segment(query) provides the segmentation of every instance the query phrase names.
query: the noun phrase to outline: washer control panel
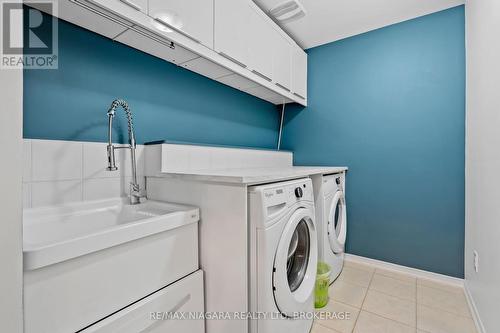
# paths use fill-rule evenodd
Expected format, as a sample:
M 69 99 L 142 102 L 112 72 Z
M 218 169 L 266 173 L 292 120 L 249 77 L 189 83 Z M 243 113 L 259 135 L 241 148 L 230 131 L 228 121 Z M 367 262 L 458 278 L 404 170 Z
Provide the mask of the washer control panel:
M 301 200 L 306 200 L 313 201 L 313 193 L 311 179 L 304 179 L 300 181 L 292 181 L 259 186 L 263 193 L 263 199 L 265 207 L 288 204 L 292 204 Z

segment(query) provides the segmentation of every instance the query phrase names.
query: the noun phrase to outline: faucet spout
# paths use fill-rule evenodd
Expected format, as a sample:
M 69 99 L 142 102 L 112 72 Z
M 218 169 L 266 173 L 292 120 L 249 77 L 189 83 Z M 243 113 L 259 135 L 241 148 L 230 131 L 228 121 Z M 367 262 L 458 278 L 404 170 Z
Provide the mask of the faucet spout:
M 114 171 L 118 170 L 116 165 L 115 154 L 115 149 L 130 149 L 131 153 L 132 173 L 132 181 L 130 184 L 130 204 L 136 204 L 140 203 L 140 187 L 138 183 L 137 176 L 136 151 L 136 142 L 134 130 L 132 113 L 127 102 L 120 99 L 115 99 L 112 103 L 107 113 L 108 117 L 108 143 L 107 148 L 108 164 L 107 171 Z M 129 146 L 114 146 L 112 140 L 112 127 L 114 118 L 118 107 L 120 107 L 124 110 L 127 117 L 128 128 Z

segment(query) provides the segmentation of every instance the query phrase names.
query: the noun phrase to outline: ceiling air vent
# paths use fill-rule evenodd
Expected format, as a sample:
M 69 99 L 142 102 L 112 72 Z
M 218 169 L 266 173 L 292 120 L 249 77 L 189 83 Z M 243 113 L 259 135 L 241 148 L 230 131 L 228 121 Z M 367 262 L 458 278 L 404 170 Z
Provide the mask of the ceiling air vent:
M 300 19 L 306 15 L 303 5 L 296 0 L 288 0 L 279 4 L 272 8 L 269 12 L 275 19 L 281 23 L 288 23 Z

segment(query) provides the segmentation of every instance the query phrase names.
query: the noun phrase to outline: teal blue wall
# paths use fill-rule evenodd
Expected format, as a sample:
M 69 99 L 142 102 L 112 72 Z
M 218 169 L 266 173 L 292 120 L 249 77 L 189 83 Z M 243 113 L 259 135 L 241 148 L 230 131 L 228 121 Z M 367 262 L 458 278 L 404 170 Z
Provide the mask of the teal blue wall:
M 289 109 L 284 132 L 283 147 L 295 151 L 295 164 L 316 165 L 347 165 L 350 169 L 347 180 L 348 220 L 347 252 L 355 254 L 463 278 L 464 252 L 464 183 L 465 75 L 464 8 L 461 6 L 430 15 L 308 50 L 309 59 L 308 94 L 309 106 L 305 109 L 298 107 Z
M 128 101 L 133 111 L 138 143 L 162 139 L 203 143 L 270 148 L 276 146 L 278 114 L 274 105 L 174 65 L 60 20 L 59 25 L 59 70 L 24 70 L 24 138 L 32 138 L 92 141 L 106 141 L 107 109 L 113 99 L 119 97 Z M 115 125 L 123 142 L 126 132 L 126 124 L 121 120 Z

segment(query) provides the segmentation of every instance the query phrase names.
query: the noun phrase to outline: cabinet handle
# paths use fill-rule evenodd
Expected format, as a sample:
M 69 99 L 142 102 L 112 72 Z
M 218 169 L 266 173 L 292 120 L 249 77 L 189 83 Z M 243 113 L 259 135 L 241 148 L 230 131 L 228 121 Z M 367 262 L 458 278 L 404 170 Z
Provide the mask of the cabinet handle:
M 142 11 L 142 8 L 140 6 L 133 2 L 129 0 L 119 0 L 123 3 L 129 6 L 138 11 Z
M 253 73 L 270 82 L 272 81 L 272 79 L 256 70 L 252 70 Z
M 155 21 L 163 25 L 169 29 L 173 30 L 194 41 L 201 44 L 201 41 L 195 38 L 183 31 L 175 27 L 164 20 L 156 16 Z
M 245 68 L 248 66 L 243 63 L 235 59 L 227 54 L 223 52 L 219 52 L 220 55 L 230 60 L 240 66 L 244 68 Z
M 275 83 L 277 86 L 289 92 L 290 92 L 290 89 L 284 86 L 279 83 Z
M 306 100 L 304 99 L 306 98 L 301 95 L 295 92 L 292 94 L 300 98 Z
M 96 5 L 93 5 L 98 8 L 98 9 L 91 7 L 88 5 L 83 3 L 79 0 L 68 0 L 72 3 L 78 6 L 104 18 L 109 20 L 122 26 L 122 27 L 129 28 L 130 26 L 123 22 L 109 15 L 107 15 L 104 11 L 106 10 Z

